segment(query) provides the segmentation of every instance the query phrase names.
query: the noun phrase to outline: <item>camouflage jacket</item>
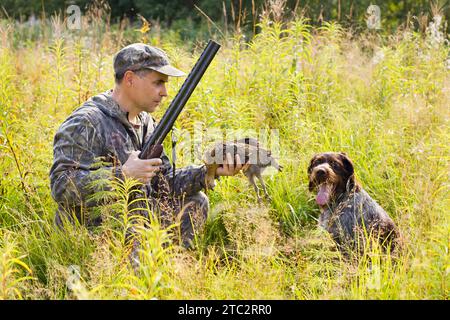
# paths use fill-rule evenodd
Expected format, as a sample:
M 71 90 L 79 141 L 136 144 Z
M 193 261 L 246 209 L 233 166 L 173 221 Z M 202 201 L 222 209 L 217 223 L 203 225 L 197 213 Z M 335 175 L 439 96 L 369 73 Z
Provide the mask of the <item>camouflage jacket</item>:
M 104 179 L 124 178 L 121 171 L 121 165 L 126 162 L 132 151 L 141 150 L 143 136 L 145 141 L 154 130 L 155 124 L 151 116 L 145 112 L 140 112 L 139 117 L 142 125 L 140 130 L 136 130 L 128 120 L 127 113 L 121 110 L 118 105 L 112 98 L 112 91 L 108 91 L 93 97 L 72 113 L 60 127 L 57 132 L 54 139 L 54 161 L 50 171 L 51 195 L 58 204 L 57 220 L 62 213 L 76 214 L 77 218 L 87 224 L 99 224 L 86 218 L 81 208 L 98 207 L 99 203 L 91 199 L 92 195 L 99 191 L 109 190 L 109 186 L 97 185 L 93 182 Z M 205 187 L 205 178 L 206 170 L 204 166 L 191 166 L 175 170 L 175 180 L 173 181 L 172 167 L 167 156 L 163 153 L 162 157 L 163 167 L 162 172 L 174 190 L 174 195 L 193 195 Z M 151 185 L 147 185 L 147 190 L 151 189 Z

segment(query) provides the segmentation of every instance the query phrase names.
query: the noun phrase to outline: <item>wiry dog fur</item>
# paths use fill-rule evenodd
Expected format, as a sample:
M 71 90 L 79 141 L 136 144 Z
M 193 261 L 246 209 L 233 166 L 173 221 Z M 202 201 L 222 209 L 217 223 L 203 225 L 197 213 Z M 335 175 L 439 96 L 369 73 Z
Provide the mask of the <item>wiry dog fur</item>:
M 398 231 L 393 221 L 389 216 L 368 194 L 355 180 L 353 164 L 345 153 L 335 153 L 329 152 L 315 155 L 312 159 L 308 168 L 309 190 L 317 192 L 316 201 L 321 211 L 318 224 L 330 233 L 340 249 L 363 249 L 368 238 L 377 239 L 383 247 L 393 249 L 398 236 Z

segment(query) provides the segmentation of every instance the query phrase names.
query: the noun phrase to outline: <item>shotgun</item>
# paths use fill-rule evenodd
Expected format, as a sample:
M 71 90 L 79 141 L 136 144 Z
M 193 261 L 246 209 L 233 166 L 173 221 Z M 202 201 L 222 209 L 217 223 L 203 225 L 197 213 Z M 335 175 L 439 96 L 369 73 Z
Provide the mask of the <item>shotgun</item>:
M 162 144 L 167 135 L 172 128 L 175 122 L 197 85 L 221 46 L 213 40 L 209 40 L 209 42 L 178 92 L 174 99 L 173 99 L 161 120 L 146 142 L 145 142 L 139 155 L 140 159 L 160 158 L 163 150 Z

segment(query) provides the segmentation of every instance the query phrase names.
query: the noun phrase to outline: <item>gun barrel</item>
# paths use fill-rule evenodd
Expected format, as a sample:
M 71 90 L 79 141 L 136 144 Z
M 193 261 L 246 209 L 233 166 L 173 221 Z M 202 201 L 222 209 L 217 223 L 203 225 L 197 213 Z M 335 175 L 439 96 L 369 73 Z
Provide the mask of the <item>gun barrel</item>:
M 152 134 L 145 143 L 139 156 L 141 159 L 145 159 L 149 156 L 152 146 L 159 145 L 163 142 L 169 132 L 172 128 L 177 118 L 195 89 L 220 47 L 220 45 L 213 40 L 209 40 L 209 42 L 178 92 L 174 99 L 173 99 L 164 115 Z

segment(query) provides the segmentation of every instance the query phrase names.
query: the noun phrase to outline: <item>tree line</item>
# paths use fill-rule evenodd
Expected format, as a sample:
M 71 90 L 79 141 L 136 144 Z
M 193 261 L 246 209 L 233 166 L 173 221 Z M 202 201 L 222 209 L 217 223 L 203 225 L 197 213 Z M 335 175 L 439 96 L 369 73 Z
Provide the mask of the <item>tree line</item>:
M 283 11 L 284 16 L 296 13 L 297 15 L 301 14 L 311 19 L 311 23 L 319 24 L 323 21 L 335 20 L 346 26 L 364 25 L 367 14 L 367 8 L 371 5 L 377 5 L 380 9 L 382 28 L 393 30 L 408 21 L 420 20 L 427 15 L 429 22 L 438 9 L 444 17 L 449 15 L 449 6 L 445 0 L 326 0 L 220 0 L 98 0 L 37 0 L 33 1 L 25 0 L 1 0 L 0 15 L 15 19 L 25 20 L 32 16 L 41 17 L 43 13 L 48 16 L 58 12 L 64 14 L 66 9 L 73 4 L 78 5 L 82 11 L 96 6 L 105 9 L 110 15 L 112 21 L 117 21 L 125 17 L 135 20 L 139 14 L 149 20 L 158 21 L 161 26 L 170 28 L 177 21 L 190 20 L 194 25 L 204 23 L 207 18 L 222 26 L 226 25 L 231 26 L 238 23 L 242 26 L 254 24 L 263 11 L 271 4 L 273 8 Z

